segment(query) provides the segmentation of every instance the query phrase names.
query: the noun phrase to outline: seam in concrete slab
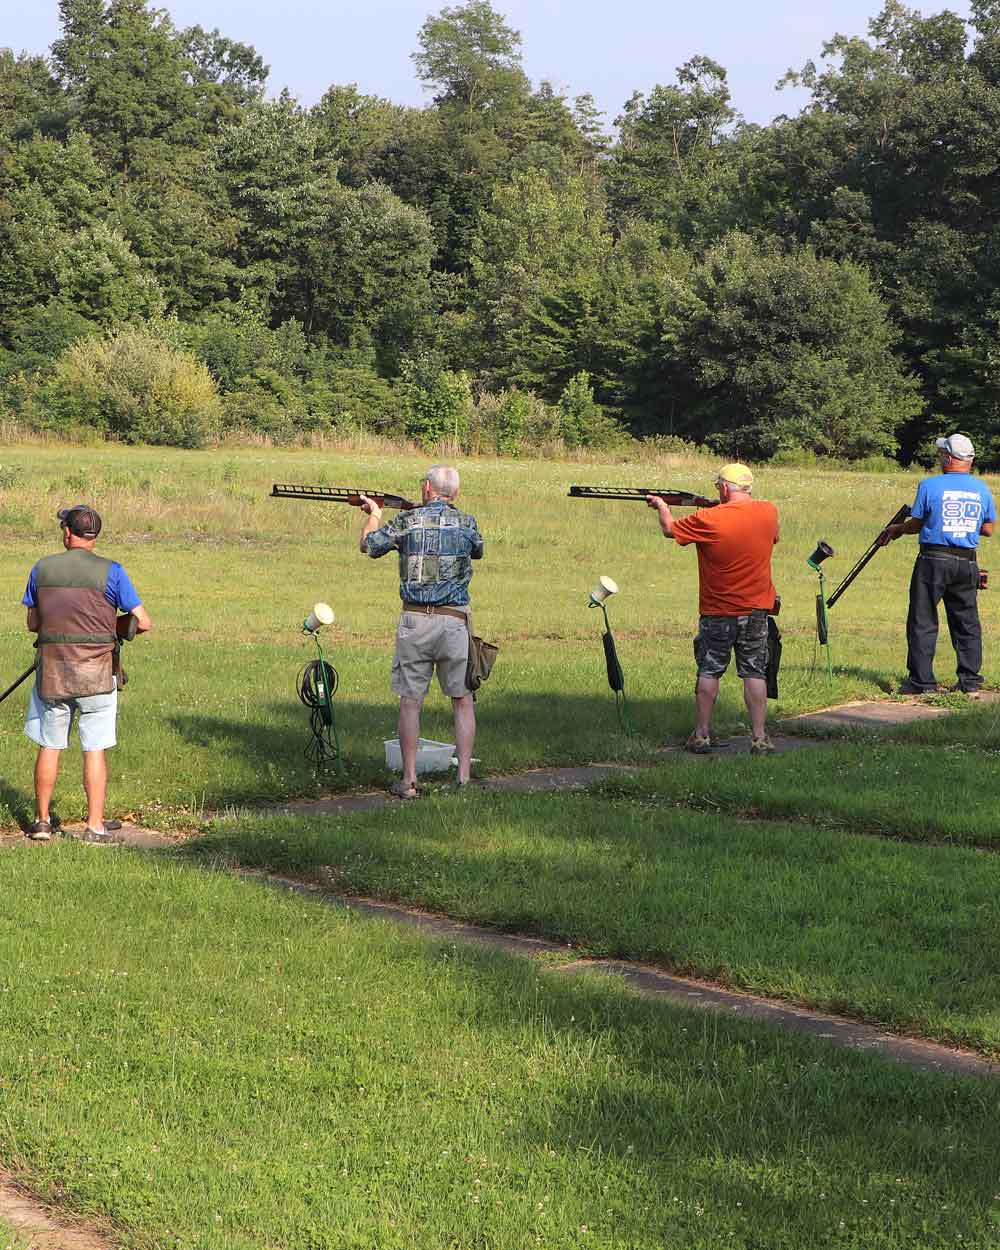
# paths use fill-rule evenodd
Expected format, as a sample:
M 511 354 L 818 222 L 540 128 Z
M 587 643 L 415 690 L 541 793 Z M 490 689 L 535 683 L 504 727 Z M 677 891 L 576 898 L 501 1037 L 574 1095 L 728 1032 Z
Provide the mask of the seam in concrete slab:
M 617 960 L 572 958 L 554 966 L 554 970 L 570 974 L 596 972 L 622 979 L 645 997 L 768 1024 L 775 1028 L 810 1036 L 842 1048 L 878 1055 L 918 1071 L 985 1078 L 1000 1078 L 1000 1064 L 975 1052 L 890 1032 L 870 1024 L 738 990 L 695 978 L 678 976 L 652 966 Z M 380 918 L 415 929 L 427 935 L 488 948 L 523 957 L 534 957 L 540 954 L 573 956 L 573 948 L 550 940 L 499 932 L 414 908 L 377 900 L 343 895 L 320 884 L 269 873 L 240 870 L 245 877 L 372 918 Z

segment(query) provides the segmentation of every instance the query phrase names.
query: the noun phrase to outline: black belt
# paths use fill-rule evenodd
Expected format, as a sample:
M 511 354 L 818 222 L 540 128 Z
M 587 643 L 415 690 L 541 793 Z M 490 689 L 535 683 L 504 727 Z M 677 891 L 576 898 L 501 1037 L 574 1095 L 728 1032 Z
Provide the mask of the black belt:
M 976 549 L 933 544 L 920 544 L 920 554 L 935 555 L 941 555 L 975 562 L 977 557 Z

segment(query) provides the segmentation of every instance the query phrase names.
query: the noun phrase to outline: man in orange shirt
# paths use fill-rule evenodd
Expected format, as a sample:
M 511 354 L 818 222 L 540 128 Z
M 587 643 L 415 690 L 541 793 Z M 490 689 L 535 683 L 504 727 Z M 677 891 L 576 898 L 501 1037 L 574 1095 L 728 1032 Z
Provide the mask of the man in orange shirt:
M 699 569 L 699 631 L 693 646 L 697 665 L 696 696 L 696 725 L 686 744 L 689 750 L 702 755 L 711 749 L 710 723 L 722 676 L 735 649 L 737 673 L 744 683 L 744 696 L 751 723 L 751 754 L 763 755 L 775 749 L 766 733 L 768 642 L 767 618 L 776 596 L 771 574 L 772 551 L 779 538 L 778 513 L 773 503 L 752 499 L 753 474 L 744 464 L 732 463 L 721 468 L 716 480 L 720 502 L 676 521 L 664 499 L 656 495 L 646 496 L 647 505 L 657 510 L 662 534 L 680 545 L 696 544 Z

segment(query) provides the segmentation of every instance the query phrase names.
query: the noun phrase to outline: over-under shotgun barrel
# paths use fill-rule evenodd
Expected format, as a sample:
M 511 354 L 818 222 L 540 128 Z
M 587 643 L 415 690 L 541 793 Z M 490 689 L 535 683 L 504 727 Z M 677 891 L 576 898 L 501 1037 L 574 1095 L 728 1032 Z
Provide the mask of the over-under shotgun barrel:
M 385 507 L 407 510 L 412 509 L 418 505 L 402 496 L 373 489 L 336 487 L 312 485 L 280 484 L 276 483 L 272 487 L 271 496 L 277 498 L 347 504 L 360 507 L 362 494 L 373 501 L 381 508 Z
M 575 498 L 605 500 L 644 501 L 647 495 L 654 495 L 663 499 L 667 503 L 674 506 L 702 508 L 716 506 L 719 502 L 689 491 L 666 488 L 645 488 L 633 487 L 572 485 L 569 489 L 568 495 Z
M 839 585 L 826 600 L 826 607 L 831 608 L 871 560 L 883 544 L 880 541 L 882 535 L 889 526 L 903 522 L 910 516 L 910 509 L 909 505 L 903 505 L 879 532 L 876 538 Z

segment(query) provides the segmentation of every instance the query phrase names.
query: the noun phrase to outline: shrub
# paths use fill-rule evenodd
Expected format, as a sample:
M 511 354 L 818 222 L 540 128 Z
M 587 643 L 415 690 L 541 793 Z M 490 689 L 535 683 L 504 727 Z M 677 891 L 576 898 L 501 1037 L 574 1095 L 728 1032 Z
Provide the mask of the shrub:
M 447 440 L 458 446 L 466 442 L 473 405 L 470 379 L 466 373 L 439 368 L 428 355 L 404 360 L 403 370 L 408 410 L 407 433 L 425 447 Z
M 333 370 L 328 382 L 331 399 L 331 412 L 333 423 L 340 429 L 391 437 L 400 437 L 405 434 L 407 421 L 407 400 L 398 387 L 367 368 L 359 367 L 338 367 Z
M 655 455 L 690 457 L 699 457 L 705 455 L 705 449 L 695 442 L 673 434 L 655 434 L 642 440 L 642 449 Z
M 624 431 L 603 409 L 595 400 L 589 373 L 582 371 L 572 377 L 566 385 L 558 402 L 563 439 L 567 447 L 609 447 L 621 442 L 625 436 Z
M 495 452 L 499 455 L 516 456 L 521 449 L 526 437 L 532 408 L 532 396 L 515 388 L 503 392 L 495 410 L 492 434 Z
M 11 334 L 11 351 L 0 353 L 0 376 L 7 376 L 17 372 L 30 374 L 47 367 L 51 367 L 63 351 L 79 338 L 100 332 L 100 327 L 73 309 L 66 306 L 56 299 L 51 299 L 46 304 L 35 307 L 16 323 Z
M 87 425 L 126 442 L 201 448 L 217 430 L 220 413 L 219 396 L 208 369 L 191 356 L 137 330 L 124 330 L 108 338 L 79 338 L 58 358 L 52 378 L 39 393 L 37 408 L 44 423 L 61 429 Z

